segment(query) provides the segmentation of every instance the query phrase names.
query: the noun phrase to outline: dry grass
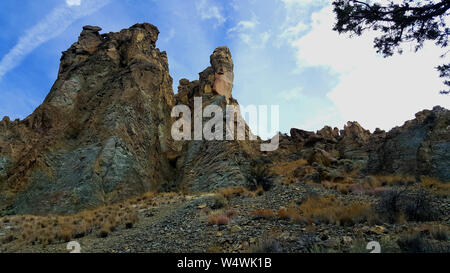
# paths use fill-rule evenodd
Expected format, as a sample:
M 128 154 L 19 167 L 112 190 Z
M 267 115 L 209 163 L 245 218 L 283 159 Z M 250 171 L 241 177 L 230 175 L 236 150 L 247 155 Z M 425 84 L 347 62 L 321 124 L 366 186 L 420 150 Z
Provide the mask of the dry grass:
M 209 225 L 227 225 L 230 223 L 230 219 L 227 215 L 223 214 L 214 214 L 209 217 L 208 222 Z
M 370 177 L 372 178 L 368 184 L 374 188 L 377 187 L 396 186 L 407 185 L 412 185 L 416 183 L 416 178 L 412 175 L 375 175 Z
M 379 194 L 394 186 L 406 186 L 419 185 L 426 189 L 430 190 L 433 194 L 444 197 L 450 196 L 450 183 L 445 183 L 435 178 L 423 176 L 420 178 L 421 184 L 417 183 L 416 178 L 411 175 L 377 175 L 373 176 L 368 176 L 367 182 L 361 183 L 349 184 L 343 185 L 327 182 L 321 183 L 327 188 L 335 189 L 342 193 L 346 193 L 365 194 L 370 195 Z
M 239 186 L 235 187 L 230 187 L 218 190 L 217 193 L 221 195 L 227 199 L 238 196 L 247 197 L 255 197 L 262 194 L 263 192 L 262 188 L 260 187 L 255 191 L 253 192 L 242 186 Z
M 231 218 L 239 214 L 239 212 L 238 211 L 233 209 L 229 209 L 228 211 L 227 209 L 225 213 L 227 217 Z
M 305 218 L 301 216 L 301 212 L 298 207 L 292 206 L 291 206 L 287 208 L 281 208 L 277 211 L 277 215 L 279 219 L 289 220 L 295 223 L 306 222 L 306 220 Z
M 351 192 L 352 185 L 353 186 L 357 184 L 355 184 L 349 180 L 343 180 L 341 184 L 341 182 L 333 182 L 325 181 L 321 183 L 322 186 L 327 189 L 332 189 L 337 191 L 342 194 L 347 194 Z
M 425 188 L 429 189 L 430 190 L 435 194 L 443 197 L 447 197 L 450 196 L 450 183 L 445 183 L 435 178 L 427 177 L 422 175 L 421 180 L 421 185 Z
M 299 178 L 294 175 L 294 171 L 298 169 L 300 167 L 304 168 L 305 175 L 306 174 L 311 172 L 315 170 L 310 166 L 309 166 L 307 161 L 303 159 L 298 160 L 289 162 L 281 162 L 274 165 L 271 169 L 273 173 L 277 175 L 282 177 L 283 181 L 281 182 L 284 184 L 290 184 L 297 181 L 298 179 Z
M 328 223 L 342 225 L 351 225 L 369 220 L 374 217 L 374 213 L 371 208 L 371 204 L 361 203 L 355 203 L 345 204 L 340 200 L 333 196 L 319 198 L 311 197 L 301 204 L 299 208 L 302 216 L 311 221 L 316 222 Z
M 137 222 L 137 212 L 131 208 L 117 205 L 96 209 L 84 211 L 74 215 L 66 216 L 17 216 L 9 217 L 9 224 L 12 228 L 8 238 L 14 237 L 15 240 L 7 240 L 12 241 L 18 240 L 18 243 L 36 244 L 36 243 L 45 245 L 54 243 L 67 242 L 74 238 L 78 238 L 83 237 L 98 230 L 102 232 L 108 231 L 108 234 L 121 226 L 124 228 Z
M 90 234 L 96 234 L 101 237 L 107 237 L 110 233 L 120 229 L 128 229 L 133 227 L 138 221 L 138 210 L 173 202 L 174 198 L 177 194 L 173 193 L 165 193 L 156 195 L 155 193 L 147 193 L 113 205 L 85 210 L 73 215 L 60 216 L 56 215 L 42 216 L 38 216 L 26 215 L 5 217 L 0 219 L 0 228 L 8 226 L 8 233 L 0 239 L 0 243 L 35 244 L 39 244 L 46 245 L 56 243 L 67 242 L 73 239 L 80 238 Z
M 261 209 L 255 210 L 250 213 L 255 219 L 265 219 L 272 220 L 277 219 L 288 220 L 294 223 L 310 224 L 314 222 L 321 223 L 343 225 L 352 225 L 368 221 L 373 222 L 377 219 L 377 215 L 372 209 L 371 203 L 354 203 L 346 204 L 332 195 L 327 197 L 310 197 L 299 206 L 295 205 L 292 205 L 287 208 L 281 208 L 277 211 L 269 209 Z
M 259 209 L 255 210 L 250 213 L 254 218 L 259 219 L 274 219 L 276 215 L 276 214 L 273 210 L 269 209 Z
M 412 231 L 417 232 L 423 233 L 428 235 L 432 238 L 436 240 L 443 241 L 447 241 L 450 237 L 450 226 L 445 224 L 437 223 L 430 223 L 419 226 Z

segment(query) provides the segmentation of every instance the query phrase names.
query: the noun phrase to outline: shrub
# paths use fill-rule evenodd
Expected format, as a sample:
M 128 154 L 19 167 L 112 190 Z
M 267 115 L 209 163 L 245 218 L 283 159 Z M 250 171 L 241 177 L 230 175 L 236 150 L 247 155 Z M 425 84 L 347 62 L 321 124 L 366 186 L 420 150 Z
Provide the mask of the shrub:
M 257 189 L 260 185 L 264 191 L 268 191 L 269 190 L 273 187 L 274 181 L 274 177 L 272 173 L 270 171 L 265 165 L 257 163 L 253 163 L 249 173 L 247 177 L 247 186 L 249 190 L 253 191 L 257 190 Z
M 279 162 L 271 167 L 271 169 L 275 175 L 281 176 L 283 179 L 282 183 L 287 185 L 297 181 L 302 177 L 314 170 L 311 166 L 308 166 L 307 160 L 300 159 L 300 160 L 285 162 Z
M 415 191 L 407 193 L 405 189 L 402 190 L 398 189 L 391 189 L 383 193 L 378 203 L 377 208 L 378 212 L 388 221 L 392 223 L 397 222 L 404 216 L 408 221 L 430 221 L 439 218 L 439 212 L 433 205 L 431 195 L 424 189 L 419 189 Z
M 427 191 L 423 189 L 420 189 L 411 196 L 405 199 L 405 204 L 404 213 L 408 220 L 413 221 L 428 221 L 437 220 L 439 212 L 437 210 L 432 204 L 432 200 L 431 197 Z
M 230 218 L 235 216 L 239 214 L 240 213 L 236 210 L 231 209 L 227 210 L 225 214 Z
M 383 192 L 377 205 L 377 209 L 380 215 L 381 215 L 389 222 L 393 223 L 398 221 L 401 215 L 401 202 L 403 197 L 404 191 L 397 189 L 393 189 Z
M 273 210 L 269 209 L 259 209 L 251 212 L 251 215 L 256 219 L 271 219 L 275 218 L 275 213 Z
M 250 248 L 250 252 L 253 253 L 281 253 L 282 251 L 280 244 L 276 239 L 272 238 L 264 237 L 266 238 L 261 239 L 258 243 Z
M 221 214 L 217 215 L 212 215 L 209 217 L 208 224 L 211 225 L 228 225 L 230 221 L 230 218 L 228 216 Z
M 310 197 L 299 206 L 300 210 L 303 216 L 310 219 L 315 222 L 336 224 L 343 225 L 352 225 L 367 221 L 373 214 L 369 204 L 363 203 L 357 203 L 345 204 L 332 195 L 327 197 L 322 197 L 318 198 Z
M 73 239 L 80 238 L 97 231 L 97 235 L 102 236 L 115 230 L 122 224 L 127 228 L 131 228 L 138 220 L 138 215 L 136 211 L 138 204 L 133 201 L 128 200 L 118 204 L 102 207 L 85 210 L 73 215 L 59 216 L 17 216 L 5 217 L 2 222 L 9 223 L 13 228 L 11 231 L 11 238 L 15 238 L 18 244 L 23 243 L 34 244 L 38 243 L 45 245 L 55 243 L 67 242 Z M 146 195 L 138 201 L 135 198 L 135 201 L 142 203 L 150 196 Z M 11 243 L 11 241 L 1 241 L 5 244 Z
M 431 237 L 437 240 L 442 241 L 447 241 L 449 238 L 449 233 L 448 228 L 444 227 L 440 225 L 435 226 L 431 227 L 430 232 Z
M 307 219 L 301 216 L 299 208 L 294 206 L 290 206 L 289 208 L 282 208 L 277 211 L 277 215 L 279 219 L 289 220 L 295 223 L 308 223 Z
M 412 185 L 416 183 L 416 179 L 414 176 L 410 175 L 379 175 L 377 176 L 372 176 L 373 182 L 372 180 L 372 184 L 375 186 L 393 186 Z
M 413 234 L 408 234 L 401 237 L 397 240 L 397 243 L 401 250 L 406 253 L 422 253 L 433 252 L 431 247 L 428 241 L 419 233 L 411 233 Z
M 217 192 L 221 195 L 225 197 L 227 199 L 229 199 L 236 196 L 246 196 L 244 197 L 255 196 L 250 192 L 246 189 L 247 188 L 240 186 L 236 186 L 238 187 L 230 187 L 218 190 Z
M 211 209 L 215 210 L 218 209 L 224 208 L 227 204 L 227 199 L 223 196 L 225 195 L 218 194 L 216 195 L 214 195 L 213 200 L 211 207 Z
M 446 197 L 450 196 L 450 183 L 445 183 L 437 179 L 429 177 L 423 176 L 421 178 L 422 186 L 427 189 L 428 189 L 438 196 Z

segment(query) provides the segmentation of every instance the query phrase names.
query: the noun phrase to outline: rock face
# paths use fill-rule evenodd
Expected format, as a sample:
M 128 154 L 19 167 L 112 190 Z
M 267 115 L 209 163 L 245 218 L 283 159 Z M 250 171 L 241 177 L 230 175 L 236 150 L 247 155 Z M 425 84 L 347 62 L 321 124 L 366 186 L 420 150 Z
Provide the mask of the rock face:
M 148 24 L 137 24 L 118 33 L 99 34 L 100 27 L 85 26 L 78 40 L 63 54 L 57 80 L 42 105 L 32 114 L 23 121 L 13 123 L 5 118 L 0 124 L 0 202 L 4 213 L 70 213 L 88 207 L 112 202 L 156 188 L 175 179 L 168 157 L 173 146 L 170 134 L 172 121 L 170 113 L 174 100 L 166 53 L 154 48 L 159 32 L 155 26 Z
M 374 141 L 369 154 L 368 169 L 369 173 L 397 173 L 425 175 L 436 177 L 444 181 L 450 181 L 450 111 L 441 107 L 436 107 L 431 110 L 425 110 L 416 114 L 416 119 L 406 122 L 403 126 L 395 128 L 383 136 Z
M 232 92 L 234 77 L 234 71 L 233 73 L 234 66 L 230 50 L 226 47 L 218 47 L 210 57 L 210 66 L 200 73 L 199 74 L 199 80 L 191 82 L 186 79 L 181 79 L 179 83 L 177 98 L 177 102 L 180 103 L 189 104 L 194 96 L 202 96 L 205 94 L 210 94 L 224 96 L 228 105 L 232 96 Z
M 87 208 L 111 203 L 150 191 L 183 189 L 188 191 L 207 192 L 223 187 L 245 185 L 251 162 L 257 159 L 266 162 L 306 159 L 316 172 L 309 173 L 313 180 L 328 179 L 341 179 L 341 170 L 347 172 L 361 170 L 367 173 L 402 173 L 433 176 L 450 182 L 450 111 L 439 107 L 418 113 L 415 119 L 388 133 L 378 130 L 372 134 L 355 122 L 350 122 L 340 131 L 336 128 L 326 127 L 315 133 L 292 128 L 291 136 L 280 135 L 280 150 L 269 153 L 260 152 L 260 139 L 254 139 L 250 129 L 239 114 L 231 121 L 227 120 L 227 107 L 239 105 L 232 95 L 234 67 L 230 51 L 225 47 L 218 47 L 210 57 L 211 65 L 199 74 L 199 80 L 181 79 L 176 96 L 172 89 L 172 79 L 169 74 L 167 55 L 155 47 L 159 32 L 155 26 L 145 23 L 114 33 L 100 34 L 101 27 L 85 26 L 76 42 L 62 54 L 58 77 L 43 103 L 27 119 L 11 121 L 7 116 L 0 123 L 0 215 L 13 214 L 70 214 Z M 224 125 L 234 125 L 233 140 L 226 139 L 230 132 L 214 126 L 214 132 L 225 140 L 174 140 L 170 134 L 175 118 L 170 115 L 174 105 L 185 104 L 193 114 L 197 99 L 201 99 L 203 110 L 209 105 L 219 106 L 219 110 L 212 115 L 200 117 L 201 125 L 222 119 Z M 238 124 L 243 124 L 245 138 L 236 141 Z
M 172 190 L 177 186 L 196 191 L 208 191 L 215 188 L 244 184 L 250 156 L 256 148 L 247 142 L 174 141 L 171 136 L 171 128 L 174 120 L 171 116 L 171 111 L 175 103 L 188 105 L 193 108 L 193 97 L 202 97 L 204 105 L 219 105 L 225 111 L 227 105 L 238 105 L 232 97 L 233 79 L 233 63 L 229 49 L 225 47 L 218 47 L 210 57 L 211 66 L 201 72 L 198 81 L 181 80 L 177 97 L 173 94 L 166 53 L 155 48 L 159 32 L 155 26 L 145 23 L 136 25 L 116 33 L 100 34 L 101 28 L 94 26 L 84 26 L 78 39 L 62 56 L 58 77 L 45 101 L 25 120 L 11 122 L 6 116 L 0 123 L 0 214 L 45 214 L 49 213 L 68 214 L 90 207 L 107 204 L 152 190 Z M 251 132 L 246 125 L 246 133 Z
M 416 119 L 406 122 L 402 127 L 397 127 L 386 133 L 378 129 L 371 133 L 363 128 L 356 122 L 348 122 L 340 132 L 327 126 L 315 133 L 291 128 L 291 136 L 286 139 L 291 140 L 282 142 L 282 149 L 288 149 L 292 153 L 298 153 L 299 157 L 307 160 L 311 164 L 315 163 L 327 167 L 334 164 L 336 168 L 340 163 L 345 164 L 351 163 L 367 174 L 395 174 L 424 175 L 438 178 L 443 181 L 450 182 L 450 111 L 438 106 L 430 110 L 425 110 L 416 114 Z M 292 150 L 292 146 L 297 147 Z
M 179 179 L 178 184 L 195 191 L 206 192 L 224 187 L 245 185 L 250 161 L 259 154 L 258 142 L 248 140 L 252 134 L 248 126 L 243 121 L 245 128 L 245 139 L 237 141 L 237 134 L 236 130 L 238 126 L 237 119 L 242 118 L 239 113 L 234 120 L 233 141 L 226 141 L 226 127 L 222 132 L 222 140 L 205 141 L 193 140 L 184 143 L 177 162 L 179 169 Z M 191 82 L 185 78 L 179 81 L 178 93 L 175 97 L 176 103 L 186 105 L 194 112 L 194 97 L 201 98 L 202 102 L 202 110 L 209 105 L 214 105 L 220 107 L 223 119 L 223 124 L 227 124 L 226 115 L 226 106 L 233 106 L 238 107 L 238 103 L 232 96 L 233 81 L 234 75 L 231 54 L 227 47 L 218 47 L 210 57 L 211 66 L 199 74 L 199 79 Z M 213 118 L 202 117 L 203 125 Z

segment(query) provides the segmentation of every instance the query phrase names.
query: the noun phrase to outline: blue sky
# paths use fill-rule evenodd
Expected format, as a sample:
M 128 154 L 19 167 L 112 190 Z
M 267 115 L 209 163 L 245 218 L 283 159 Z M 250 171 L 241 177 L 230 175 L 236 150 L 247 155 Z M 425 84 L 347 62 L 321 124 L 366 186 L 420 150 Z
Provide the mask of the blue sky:
M 328 0 L 147 0 L 21 0 L 1 0 L 0 6 L 0 116 L 23 119 L 31 113 L 44 99 L 56 78 L 61 52 L 67 49 L 78 37 L 83 25 L 97 25 L 103 28 L 103 32 L 115 32 L 139 22 L 148 22 L 158 26 L 161 33 L 156 46 L 168 53 L 170 72 L 174 80 L 174 92 L 180 78 L 197 79 L 200 72 L 209 65 L 209 56 L 216 47 L 226 44 L 231 50 L 235 64 L 235 84 L 233 95 L 241 105 L 280 105 L 280 131 L 287 132 L 293 127 L 311 130 L 316 130 L 328 125 L 342 128 L 347 121 L 359 121 L 363 127 L 372 130 L 378 127 L 388 130 L 395 126 L 402 125 L 405 120 L 414 118 L 415 112 L 438 105 L 450 108 L 450 97 L 439 95 L 438 91 L 442 89 L 442 83 L 433 67 L 447 61 L 439 58 L 443 50 L 427 44 L 422 52 L 414 53 L 407 48 L 402 56 L 385 59 L 377 55 L 372 47 L 373 33 L 354 39 L 339 35 L 331 30 L 334 19 Z

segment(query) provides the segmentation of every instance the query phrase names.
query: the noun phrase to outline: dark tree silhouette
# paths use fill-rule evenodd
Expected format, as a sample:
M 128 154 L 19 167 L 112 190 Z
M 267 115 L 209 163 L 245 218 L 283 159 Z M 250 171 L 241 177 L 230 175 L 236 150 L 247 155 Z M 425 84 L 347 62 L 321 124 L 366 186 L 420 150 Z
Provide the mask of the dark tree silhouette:
M 335 13 L 337 17 L 337 21 L 333 29 L 341 33 L 347 33 L 359 36 L 366 30 L 370 30 L 380 31 L 380 36 L 375 38 L 374 43 L 375 49 L 385 57 L 391 56 L 397 51 L 400 55 L 402 52 L 401 44 L 406 43 L 413 43 L 416 51 L 422 48 L 425 41 L 430 40 L 434 41 L 436 45 L 445 48 L 448 46 L 448 38 L 450 30 L 446 25 L 445 19 L 450 13 L 450 0 L 405 0 L 401 3 L 395 3 L 391 1 L 384 5 L 371 1 L 341 0 L 335 0 L 333 3 Z M 444 78 L 444 82 L 449 88 L 449 90 L 440 92 L 444 94 L 449 94 L 450 92 L 450 63 L 436 67 L 440 73 L 440 77 Z M 441 56 L 446 56 L 448 51 Z

